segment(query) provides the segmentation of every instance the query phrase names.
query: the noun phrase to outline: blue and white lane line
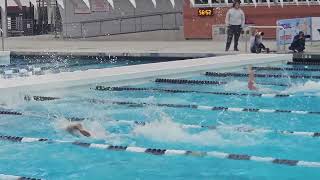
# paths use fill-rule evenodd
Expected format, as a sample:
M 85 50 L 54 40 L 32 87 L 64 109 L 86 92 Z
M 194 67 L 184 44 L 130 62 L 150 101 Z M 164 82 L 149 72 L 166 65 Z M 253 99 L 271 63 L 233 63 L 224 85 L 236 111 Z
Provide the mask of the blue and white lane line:
M 112 87 L 100 86 L 96 86 L 95 90 L 102 91 L 148 91 L 152 92 L 157 91 L 155 92 L 174 93 L 195 93 L 210 94 L 215 95 L 234 96 L 249 96 L 267 98 L 274 98 L 293 97 L 311 97 L 309 96 L 297 96 L 289 94 L 273 94 L 251 93 L 247 93 L 227 92 L 214 92 L 190 90 L 172 89 L 149 88 L 143 88 L 123 87 Z
M 257 129 L 244 126 L 230 127 L 224 126 L 204 125 L 197 125 L 187 124 L 183 124 L 182 123 L 181 128 L 186 128 L 186 129 L 190 128 L 197 129 L 206 129 L 225 130 L 234 131 L 248 133 L 272 133 L 286 135 L 300 136 L 315 137 L 320 137 L 320 132 L 316 132 L 298 131 L 291 131 L 281 130 L 261 129 Z M 117 120 L 116 122 L 128 124 L 133 125 L 144 126 L 148 124 L 147 122 L 141 121 L 135 121 L 121 120 Z
M 203 110 L 220 111 L 241 112 L 251 112 L 272 113 L 282 113 L 303 114 L 315 114 L 320 115 L 320 112 L 315 111 L 311 111 L 291 110 L 286 110 L 270 109 L 250 108 L 227 107 L 215 106 L 209 106 L 197 105 L 191 104 L 193 105 L 179 104 L 172 104 L 152 103 L 146 103 L 142 102 L 136 103 L 137 102 L 119 101 L 106 100 L 94 99 L 85 99 L 88 101 L 92 103 L 111 104 L 120 105 L 124 105 L 132 107 L 156 106 L 162 107 L 181 108 L 187 108 Z M 46 101 L 44 100 L 39 100 L 35 99 L 33 100 L 40 101 Z M 60 99 L 61 98 L 51 97 L 50 98 Z M 23 114 L 18 114 L 21 115 Z
M 4 110 L 0 110 L 0 115 L 12 115 L 17 116 L 22 115 L 22 113 L 13 111 Z
M 43 179 L 33 178 L 21 176 L 9 175 L 4 174 L 0 174 L 0 180 L 45 180 Z
M 272 157 L 268 157 L 256 156 L 244 154 L 238 154 L 228 153 L 216 151 L 193 151 L 187 150 L 167 149 L 149 148 L 134 146 L 117 146 L 106 144 L 101 144 L 89 143 L 76 141 L 71 143 L 72 144 L 80 147 L 98 149 L 115 151 L 124 152 L 139 153 L 152 155 L 175 156 L 182 156 L 205 157 L 209 157 L 214 158 L 236 160 L 247 161 L 251 161 L 265 163 L 284 165 L 289 166 L 293 166 L 315 168 L 320 168 L 320 162 L 314 162 L 298 160 L 281 159 Z M 42 138 L 32 138 L 9 136 L 0 136 L 0 140 L 6 140 L 6 141 L 30 143 L 33 142 L 62 142 L 60 141 L 50 140 Z
M 161 79 L 159 78 L 154 81 L 157 83 L 161 83 L 178 84 L 183 84 L 200 85 L 225 85 L 229 82 L 212 81 L 202 80 L 197 80 L 179 79 Z M 291 85 L 287 83 L 283 84 L 284 83 L 268 83 L 256 82 L 256 84 L 270 86 L 277 86 L 290 87 Z
M 111 104 L 120 105 L 124 105 L 132 107 L 156 106 L 162 107 L 181 108 L 188 108 L 201 110 L 220 111 L 241 112 L 251 112 L 272 113 L 283 113 L 302 114 L 302 115 L 309 114 L 315 114 L 320 115 L 320 112 L 307 111 L 293 110 L 285 110 L 269 109 L 249 108 L 228 107 L 205 106 L 201 105 L 197 105 L 191 104 L 193 105 L 179 104 L 171 104 L 151 103 L 147 103 L 139 102 L 139 103 L 124 101 L 101 100 L 98 99 L 88 99 L 88 101 L 92 103 Z
M 288 65 L 307 65 L 316 66 L 320 66 L 320 63 L 318 62 L 307 62 L 299 61 L 296 61 L 292 62 L 287 62 Z
M 252 67 L 252 69 L 257 70 L 261 70 L 276 71 L 304 71 L 315 72 L 319 72 L 320 70 L 320 69 L 316 68 L 309 68 L 305 67 L 301 68 L 293 67 L 274 67 L 268 66 L 266 67 Z
M 283 78 L 300 79 L 320 79 L 320 76 L 302 75 L 291 75 L 273 74 L 254 74 L 255 77 L 262 78 Z M 205 74 L 206 76 L 219 77 L 247 77 L 250 75 L 246 73 L 238 73 L 228 72 L 224 73 L 214 72 L 206 72 Z
M 49 101 L 61 99 L 62 98 L 57 97 L 53 97 L 41 96 L 35 96 L 25 95 L 24 98 L 24 100 L 28 101 L 32 100 L 39 101 Z

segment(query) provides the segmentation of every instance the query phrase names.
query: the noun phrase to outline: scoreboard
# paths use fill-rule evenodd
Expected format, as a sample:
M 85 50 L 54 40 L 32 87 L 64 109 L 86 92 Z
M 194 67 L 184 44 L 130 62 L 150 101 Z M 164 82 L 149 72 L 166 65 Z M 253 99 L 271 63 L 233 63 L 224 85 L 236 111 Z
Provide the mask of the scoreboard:
M 214 9 L 212 8 L 199 8 L 198 11 L 198 16 L 214 16 Z

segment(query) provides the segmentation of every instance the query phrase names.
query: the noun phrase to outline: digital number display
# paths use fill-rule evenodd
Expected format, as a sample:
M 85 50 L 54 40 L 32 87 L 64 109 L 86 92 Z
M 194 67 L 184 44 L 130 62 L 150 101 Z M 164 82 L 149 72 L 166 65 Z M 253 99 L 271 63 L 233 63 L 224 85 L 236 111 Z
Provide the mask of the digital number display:
M 202 8 L 198 9 L 198 16 L 213 16 L 214 14 L 213 8 Z

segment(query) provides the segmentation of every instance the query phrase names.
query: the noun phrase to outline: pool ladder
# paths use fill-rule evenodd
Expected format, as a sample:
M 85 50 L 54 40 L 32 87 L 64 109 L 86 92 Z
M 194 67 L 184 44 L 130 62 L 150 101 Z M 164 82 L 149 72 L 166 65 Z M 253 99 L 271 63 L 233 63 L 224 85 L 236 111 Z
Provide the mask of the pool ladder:
M 4 33 L 2 29 L 0 28 L 1 37 L 2 41 L 2 51 L 4 51 Z

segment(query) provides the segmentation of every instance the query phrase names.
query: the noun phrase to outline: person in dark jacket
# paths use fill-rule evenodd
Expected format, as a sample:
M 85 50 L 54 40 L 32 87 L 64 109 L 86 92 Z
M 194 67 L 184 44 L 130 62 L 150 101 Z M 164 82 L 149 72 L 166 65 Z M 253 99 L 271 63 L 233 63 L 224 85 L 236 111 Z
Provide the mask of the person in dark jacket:
M 292 50 L 294 52 L 303 52 L 305 49 L 305 37 L 304 32 L 300 31 L 299 34 L 294 37 L 293 42 L 292 41 L 290 48 L 289 46 L 289 50 Z
M 251 53 L 261 53 L 262 51 L 262 50 L 266 52 L 267 53 L 271 52 L 270 51 L 270 49 L 265 47 L 266 46 L 262 43 L 262 39 L 264 35 L 264 32 L 257 32 L 254 34 L 255 35 L 251 37 L 250 42 L 250 47 Z

